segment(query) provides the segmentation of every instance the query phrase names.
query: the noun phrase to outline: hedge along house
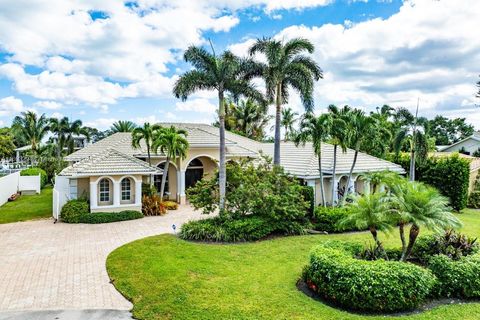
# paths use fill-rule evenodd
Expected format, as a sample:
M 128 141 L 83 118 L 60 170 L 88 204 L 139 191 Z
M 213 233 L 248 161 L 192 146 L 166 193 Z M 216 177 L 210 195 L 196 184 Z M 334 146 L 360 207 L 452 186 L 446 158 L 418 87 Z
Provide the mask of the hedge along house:
M 59 211 L 67 199 L 84 196 L 90 199 L 92 211 L 121 211 L 125 205 L 116 195 L 123 190 L 121 185 L 122 177 L 130 176 L 135 182 L 137 187 L 141 189 L 141 182 L 148 183 L 150 175 L 154 184 L 159 191 L 166 160 L 165 155 L 152 153 L 150 166 L 148 163 L 146 146 L 142 140 L 138 149 L 132 147 L 132 138 L 130 133 L 117 133 L 73 153 L 64 159 L 71 165 L 63 170 L 57 178 L 55 189 L 62 189 L 57 198 L 61 200 L 56 204 L 54 199 L 54 211 Z M 185 191 L 203 177 L 213 174 L 218 167 L 219 155 L 219 137 L 218 128 L 207 124 L 159 123 L 165 127 L 173 125 L 186 130 L 188 134 L 189 149 L 185 159 L 171 159 L 165 191 L 165 197 L 183 204 L 187 201 Z M 281 145 L 281 163 L 287 172 L 296 176 L 315 189 L 316 204 L 321 202 L 318 161 L 310 144 L 297 147 L 293 144 L 286 142 Z M 344 153 L 339 150 L 337 154 L 337 167 L 335 177 L 332 176 L 333 162 L 333 146 L 324 143 L 322 161 L 327 203 L 332 197 L 332 183 L 336 185 L 334 195 L 337 200 L 346 187 L 350 167 L 353 160 L 353 149 Z M 257 159 L 262 153 L 273 157 L 273 143 L 263 143 L 226 131 L 226 161 L 246 158 Z M 355 192 L 363 193 L 368 186 L 364 177 L 366 173 L 387 170 L 404 173 L 404 170 L 398 165 L 360 152 L 350 186 Z M 141 202 L 129 208 L 141 209 Z M 67 189 L 66 182 L 58 182 L 66 179 L 69 180 Z M 112 197 L 105 198 L 107 191 Z M 136 195 L 139 195 L 139 190 L 135 189 Z M 131 167 L 139 171 L 130 171 Z M 104 195 L 100 199 L 100 192 Z M 92 194 L 97 195 L 92 199 Z M 117 191 L 112 193 L 112 189 Z

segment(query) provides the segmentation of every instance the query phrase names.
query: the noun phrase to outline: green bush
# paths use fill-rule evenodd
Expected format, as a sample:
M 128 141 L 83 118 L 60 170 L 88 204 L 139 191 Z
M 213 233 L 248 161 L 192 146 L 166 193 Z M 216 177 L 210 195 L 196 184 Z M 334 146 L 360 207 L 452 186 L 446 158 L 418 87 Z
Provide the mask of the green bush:
M 154 185 L 150 185 L 149 183 L 142 183 L 142 195 L 147 196 L 152 196 L 157 195 L 157 191 Z
M 430 157 L 421 162 L 416 164 L 415 171 L 416 180 L 426 183 L 436 188 L 445 196 L 449 198 L 453 209 L 459 211 L 465 208 L 467 204 L 470 172 L 470 161 L 464 158 L 459 157 L 458 153 L 447 157 Z M 399 164 L 409 173 L 409 169 L 410 155 L 405 153 L 396 158 L 392 155 L 387 156 L 388 160 L 392 161 Z
M 70 223 L 79 223 L 82 215 L 88 214 L 90 210 L 89 207 L 89 203 L 84 200 L 76 199 L 74 200 L 69 200 L 62 208 L 60 216 L 63 222 Z
M 326 207 L 320 206 L 315 208 L 313 218 L 313 224 L 315 230 L 324 231 L 331 233 L 338 232 L 355 231 L 358 229 L 354 226 L 339 226 L 338 222 L 345 218 L 349 214 L 349 210 L 348 206 L 338 207 Z
M 438 279 L 438 282 L 434 290 L 435 295 L 443 297 L 470 298 L 480 298 L 480 255 L 475 255 L 464 257 L 457 261 L 451 259 L 444 255 L 438 255 L 431 258 L 429 261 L 428 267 Z
M 309 287 L 328 301 L 348 309 L 372 312 L 394 312 L 413 309 L 422 304 L 429 295 L 436 282 L 435 277 L 430 270 L 409 263 L 382 260 L 370 261 L 361 260 L 354 258 L 358 248 L 349 248 L 347 244 L 342 247 L 337 244 L 332 246 L 327 243 L 314 248 L 310 256 L 310 264 L 304 269 L 303 277 Z
M 480 191 L 472 191 L 469 196 L 468 205 L 471 208 L 480 209 Z
M 302 192 L 303 198 L 309 205 L 308 210 L 309 215 L 313 215 L 315 208 L 315 200 L 314 189 L 310 186 L 305 186 L 302 188 Z
M 84 214 L 79 217 L 79 223 L 95 224 L 106 223 L 121 221 L 133 220 L 136 219 L 143 218 L 143 214 L 141 212 L 132 210 L 126 210 L 119 212 L 104 212 L 88 213 Z
M 47 181 L 47 174 L 43 169 L 36 167 L 31 167 L 33 168 L 23 169 L 20 173 L 20 175 L 23 176 L 38 176 L 40 173 L 41 177 L 40 179 L 41 181 L 41 188 L 42 188 L 46 185 Z
M 275 230 L 274 226 L 262 217 L 249 216 L 237 219 L 225 220 L 219 217 L 218 217 L 195 221 L 191 221 L 184 224 L 181 229 L 180 234 L 180 238 L 187 240 L 222 242 L 230 242 L 253 241 L 264 238 L 274 232 Z
M 47 176 L 47 180 L 52 183 L 53 180 L 56 174 L 60 173 L 62 170 L 68 166 L 67 162 L 62 160 L 55 157 L 43 157 L 39 160 L 38 165 L 38 167 L 42 169 L 46 172 Z

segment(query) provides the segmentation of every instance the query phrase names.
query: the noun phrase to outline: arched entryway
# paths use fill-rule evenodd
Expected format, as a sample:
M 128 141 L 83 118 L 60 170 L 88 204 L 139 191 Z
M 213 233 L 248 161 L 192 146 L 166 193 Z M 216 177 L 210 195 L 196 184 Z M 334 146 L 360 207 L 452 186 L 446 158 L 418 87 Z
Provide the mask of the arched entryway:
M 364 195 L 366 190 L 366 184 L 367 182 L 364 176 L 360 175 L 356 178 L 356 179 L 354 184 L 355 192 L 360 195 Z
M 337 189 L 338 195 L 338 199 L 342 199 L 343 197 L 347 192 L 348 187 L 347 186 L 348 180 L 348 176 L 343 176 L 339 179 L 338 186 L 338 191 Z
M 170 162 L 166 179 L 164 193 L 164 197 L 171 200 L 176 200 L 177 188 L 177 169 L 174 163 Z M 154 185 L 159 195 L 161 188 L 161 184 L 163 173 L 162 174 L 158 174 L 154 176 Z M 162 173 L 165 169 L 166 160 L 157 165 L 158 168 L 162 169 Z
M 214 172 L 217 167 L 217 163 L 214 160 L 207 156 L 199 156 L 189 161 L 187 166 L 185 174 L 185 190 L 193 186 L 200 180 L 205 176 L 209 176 Z

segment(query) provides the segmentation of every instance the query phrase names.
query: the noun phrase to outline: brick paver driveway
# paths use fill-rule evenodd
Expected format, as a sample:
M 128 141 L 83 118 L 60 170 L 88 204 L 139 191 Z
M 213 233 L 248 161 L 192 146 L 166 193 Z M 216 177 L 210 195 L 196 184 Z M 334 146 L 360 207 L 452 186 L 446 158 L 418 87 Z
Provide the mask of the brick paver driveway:
M 54 223 L 52 220 L 44 220 L 0 225 L 0 311 L 15 310 L 98 309 L 108 309 L 129 310 L 132 306 L 109 282 L 105 264 L 108 254 L 116 248 L 131 241 L 153 235 L 173 232 L 172 224 L 179 226 L 186 221 L 199 218 L 201 213 L 195 212 L 188 206 L 182 206 L 176 211 L 170 211 L 167 215 L 160 217 L 148 217 L 137 220 L 97 225 Z

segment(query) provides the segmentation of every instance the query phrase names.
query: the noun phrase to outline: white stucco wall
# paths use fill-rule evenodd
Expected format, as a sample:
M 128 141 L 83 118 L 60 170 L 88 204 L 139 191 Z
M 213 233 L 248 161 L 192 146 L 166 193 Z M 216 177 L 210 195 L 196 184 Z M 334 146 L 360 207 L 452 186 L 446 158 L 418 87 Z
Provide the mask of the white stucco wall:
M 17 193 L 18 192 L 18 188 L 20 173 L 16 172 L 0 178 L 0 205 L 2 205 L 7 202 L 9 197 L 13 194 Z
M 480 148 L 480 141 L 478 141 L 474 139 L 469 138 L 462 142 L 452 146 L 450 146 L 442 150 L 442 152 L 453 152 L 460 151 L 463 147 L 466 151 L 470 153 L 470 155 L 472 154 Z
M 18 187 L 19 191 L 35 191 L 36 193 L 40 193 L 41 183 L 41 176 L 39 175 L 37 176 L 19 176 L 19 185 Z

